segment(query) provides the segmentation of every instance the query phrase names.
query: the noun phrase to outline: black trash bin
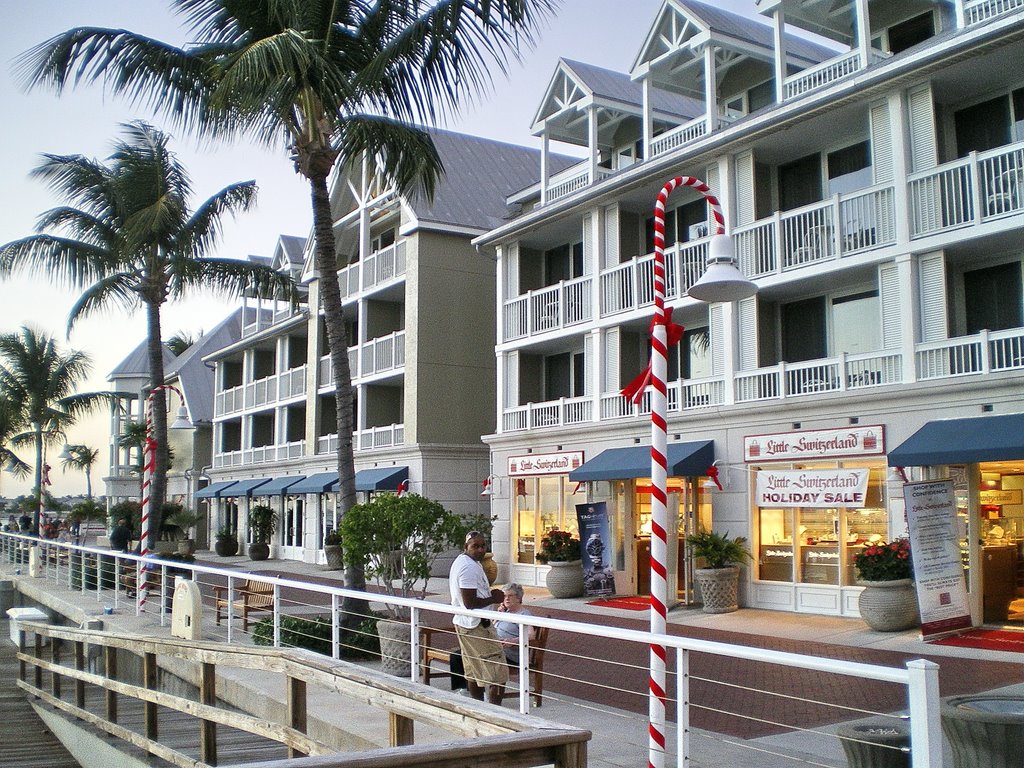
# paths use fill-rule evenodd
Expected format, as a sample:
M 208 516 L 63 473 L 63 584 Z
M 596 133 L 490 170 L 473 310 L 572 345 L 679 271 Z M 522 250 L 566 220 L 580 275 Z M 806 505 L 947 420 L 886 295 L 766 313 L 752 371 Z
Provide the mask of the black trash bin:
M 909 749 L 910 745 L 910 736 L 908 728 L 900 722 L 880 720 L 841 725 L 837 730 L 850 768 L 910 768 L 911 764 Z
M 954 768 L 1007 768 L 1020 766 L 1024 752 L 1024 696 L 993 694 L 974 695 L 953 697 L 943 700 L 941 710 L 942 729 L 952 748 Z

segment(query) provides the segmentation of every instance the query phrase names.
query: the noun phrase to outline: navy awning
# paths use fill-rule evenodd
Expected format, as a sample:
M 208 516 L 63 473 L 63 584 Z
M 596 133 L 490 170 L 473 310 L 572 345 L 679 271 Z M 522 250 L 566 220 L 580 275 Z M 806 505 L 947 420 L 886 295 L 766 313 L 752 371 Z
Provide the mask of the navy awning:
M 928 422 L 910 437 L 888 454 L 887 461 L 889 466 L 900 467 L 977 463 L 987 461 L 1014 460 L 1024 459 L 1024 413 L 994 416 L 942 420 Z
M 231 486 L 219 494 L 221 498 L 228 497 L 237 497 L 250 496 L 255 489 L 269 482 L 271 478 L 257 478 L 251 479 L 238 480 Z
M 574 482 L 638 478 L 651 476 L 651 446 L 636 446 L 632 447 L 607 449 L 568 474 L 569 480 Z M 684 443 L 672 443 L 667 446 L 667 474 L 671 477 L 702 477 L 714 461 L 714 441 L 697 441 Z
M 228 481 L 221 481 L 212 483 L 208 486 L 196 492 L 195 498 L 219 498 L 224 494 L 220 493 L 231 486 L 235 485 L 236 481 L 232 480 Z
M 355 477 L 355 488 L 357 492 L 367 492 L 387 490 L 396 490 L 401 482 L 408 479 L 408 466 L 392 466 L 390 467 L 366 469 L 357 471 Z
M 267 497 L 281 495 L 292 492 L 289 490 L 294 485 L 305 478 L 304 474 L 291 476 L 274 478 L 252 491 L 251 495 L 254 497 Z
M 337 482 L 338 477 L 338 473 L 336 472 L 329 472 L 317 473 L 307 477 L 289 488 L 289 494 L 316 493 L 322 493 L 328 490 L 332 484 Z

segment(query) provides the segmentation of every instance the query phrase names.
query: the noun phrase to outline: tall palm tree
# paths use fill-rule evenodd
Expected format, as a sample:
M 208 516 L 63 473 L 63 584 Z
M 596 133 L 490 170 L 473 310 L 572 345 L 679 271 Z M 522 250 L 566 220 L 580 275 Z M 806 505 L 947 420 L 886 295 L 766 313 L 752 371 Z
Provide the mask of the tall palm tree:
M 0 334 L 0 389 L 9 400 L 19 405 L 21 423 L 29 425 L 29 430 L 13 436 L 15 445 L 33 444 L 35 449 L 35 486 L 37 498 L 42 498 L 45 491 L 44 482 L 43 446 L 57 443 L 62 431 L 71 425 L 82 415 L 110 401 L 107 393 L 76 393 L 77 389 L 89 372 L 90 362 L 87 354 L 77 351 L 61 352 L 53 338 L 24 326 L 19 333 Z M 33 531 L 39 531 L 39 506 L 34 512 Z
M 182 49 L 119 29 L 74 28 L 26 52 L 21 63 L 28 86 L 53 86 L 58 92 L 72 82 L 102 80 L 111 91 L 154 107 L 186 128 L 217 137 L 246 133 L 269 145 L 287 146 L 297 171 L 310 182 L 312 200 L 315 261 L 335 385 L 338 445 L 339 505 L 342 516 L 355 502 L 352 403 L 347 334 L 337 277 L 339 266 L 327 180 L 338 161 L 355 167 L 363 157 L 383 163 L 383 171 L 401 192 L 431 195 L 444 170 L 429 134 L 414 123 L 432 123 L 440 114 L 455 109 L 462 98 L 476 96 L 490 84 L 490 67 L 504 71 L 508 52 L 518 55 L 519 43 L 529 43 L 541 22 L 559 4 L 558 0 L 348 0 L 339 3 L 314 0 L 170 0 L 190 26 L 194 43 Z M 361 569 L 347 569 L 346 584 L 362 588 Z
M 65 472 L 69 469 L 84 472 L 87 485 L 87 500 L 91 501 L 93 497 L 92 493 L 91 472 L 99 457 L 99 449 L 95 449 L 85 445 L 70 445 L 67 452 L 67 456 L 62 458 L 62 466 Z
M 4 392 L 0 392 L 0 468 L 10 472 L 20 478 L 27 476 L 29 471 L 29 465 L 19 458 L 13 450 L 14 438 L 25 426 L 22 420 L 20 411 Z
M 160 509 L 164 501 L 168 460 L 166 408 L 163 389 L 153 389 L 164 383 L 163 350 L 161 339 L 161 309 L 165 303 L 202 289 L 233 296 L 245 291 L 293 299 L 294 293 L 292 278 L 269 267 L 245 261 L 205 256 L 219 238 L 223 216 L 249 210 L 255 199 L 256 185 L 251 180 L 227 186 L 191 211 L 191 183 L 188 173 L 168 148 L 169 136 L 143 121 L 123 125 L 126 138 L 117 142 L 108 164 L 76 155 L 49 155 L 32 171 L 68 203 L 41 214 L 37 228 L 41 233 L 0 246 L 0 277 L 21 273 L 48 274 L 56 281 L 84 290 L 69 314 L 69 332 L 77 320 L 115 303 L 131 311 L 141 307 L 145 309 L 153 434 L 156 444 L 155 469 L 149 492 L 154 508 Z M 151 540 L 155 541 L 155 522 L 152 518 Z

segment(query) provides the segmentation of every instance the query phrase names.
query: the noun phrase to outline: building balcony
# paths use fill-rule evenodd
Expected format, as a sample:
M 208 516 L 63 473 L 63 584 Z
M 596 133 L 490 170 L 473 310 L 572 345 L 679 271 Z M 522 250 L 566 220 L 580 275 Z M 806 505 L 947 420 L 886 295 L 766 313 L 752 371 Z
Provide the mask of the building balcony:
M 269 463 L 301 458 L 305 453 L 305 439 L 281 444 L 255 447 L 238 450 L 215 453 L 213 460 L 213 468 L 221 468 Z
M 590 185 L 611 176 L 613 172 L 604 168 L 597 168 L 595 177 L 591 178 L 590 160 L 585 160 L 555 175 L 548 180 L 546 198 L 547 202 L 559 199 L 585 188 Z
M 965 22 L 968 26 L 985 22 L 997 16 L 1019 10 L 1024 8 L 1024 0 L 970 0 L 964 4 L 964 12 Z
M 594 319 L 591 299 L 593 281 L 592 277 L 581 277 L 529 292 L 505 303 L 503 310 L 503 339 L 507 341 L 579 324 Z
M 405 358 L 405 344 L 406 332 L 401 330 L 349 347 L 348 352 L 351 379 L 354 383 L 358 379 L 395 371 L 404 372 Z M 332 387 L 334 382 L 333 371 L 329 355 L 323 355 L 319 362 L 319 387 Z
M 388 247 L 372 253 L 365 259 L 349 265 L 338 271 L 338 278 L 343 300 L 356 298 L 363 293 L 369 293 L 404 276 L 406 272 L 406 241 L 402 240 Z
M 354 431 L 353 438 L 355 450 L 360 451 L 367 451 L 404 445 L 404 424 L 400 423 Z M 337 433 L 320 436 L 317 441 L 317 455 L 336 453 L 337 449 Z
M 214 414 L 215 418 L 235 414 L 247 409 L 264 407 L 305 395 L 306 365 L 301 365 L 278 374 L 262 378 L 256 381 L 224 390 L 215 394 Z
M 269 300 L 259 300 L 253 320 L 243 325 L 241 333 L 242 339 L 251 336 L 297 316 L 301 314 L 306 310 L 306 306 L 301 304 L 293 306 L 288 302 Z

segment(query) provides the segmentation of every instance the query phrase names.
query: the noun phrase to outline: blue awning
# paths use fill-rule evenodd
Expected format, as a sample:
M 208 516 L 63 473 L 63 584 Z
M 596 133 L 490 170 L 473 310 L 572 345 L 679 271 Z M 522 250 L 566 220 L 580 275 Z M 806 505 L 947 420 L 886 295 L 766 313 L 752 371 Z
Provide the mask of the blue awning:
M 314 474 L 305 478 L 289 488 L 289 494 L 318 493 L 322 493 L 328 490 L 332 484 L 337 482 L 338 476 L 338 472 L 324 472 Z
M 254 497 L 267 497 L 281 495 L 294 492 L 290 490 L 292 486 L 305 478 L 304 474 L 291 476 L 274 478 L 252 491 L 251 495 Z
M 651 476 L 651 446 L 636 446 L 621 448 L 607 449 L 568 474 L 569 480 L 574 482 L 638 478 Z M 683 443 L 672 443 L 667 446 L 667 475 L 671 477 L 702 477 L 714 461 L 714 441 L 698 441 Z
M 943 420 L 928 422 L 910 437 L 889 453 L 887 459 L 887 465 L 897 467 L 960 464 L 1024 459 L 1024 413 L 994 416 Z
M 224 490 L 231 486 L 235 485 L 235 480 L 229 481 L 221 481 L 212 483 L 208 486 L 195 493 L 195 498 L 220 498 Z
M 254 479 L 249 479 L 239 480 L 233 485 L 220 494 L 220 498 L 229 497 L 237 497 L 250 496 L 255 489 L 269 482 L 271 478 L 258 478 Z
M 367 492 L 387 490 L 396 490 L 401 482 L 408 479 L 408 466 L 392 466 L 390 467 L 366 469 L 357 471 L 355 477 L 355 487 L 357 492 Z

